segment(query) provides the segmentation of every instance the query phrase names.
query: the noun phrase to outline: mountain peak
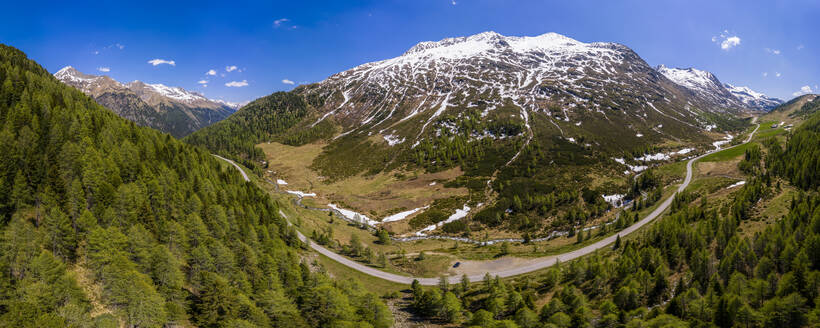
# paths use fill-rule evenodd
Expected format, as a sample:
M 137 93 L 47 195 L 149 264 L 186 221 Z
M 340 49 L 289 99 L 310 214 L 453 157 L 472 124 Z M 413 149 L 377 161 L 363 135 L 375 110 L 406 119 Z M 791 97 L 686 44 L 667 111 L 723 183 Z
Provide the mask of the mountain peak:
M 748 107 L 727 90 L 724 86 L 711 72 L 690 67 L 686 68 L 673 68 L 660 64 L 655 69 L 670 80 L 717 106 L 729 108 L 744 108 Z
M 784 102 L 781 99 L 769 97 L 762 93 L 757 92 L 746 86 L 734 86 L 728 83 L 724 84 L 724 86 L 728 91 L 742 102 L 752 109 L 765 110 L 771 110 Z
M 236 105 L 209 99 L 200 93 L 186 90 L 180 87 L 170 87 L 163 84 L 151 84 L 137 80 L 124 84 L 117 81 L 110 77 L 84 74 L 72 67 L 68 66 L 53 74 L 56 78 L 66 84 L 74 87 L 93 98 L 99 103 L 120 115 L 141 125 L 153 127 L 180 137 L 185 135 L 201 127 L 206 126 L 227 116 L 237 109 Z
M 762 110 L 768 110 L 773 108 L 782 103 L 782 100 L 768 97 L 762 93 L 756 92 L 747 87 L 737 87 L 727 83 L 723 84 L 710 72 L 693 68 L 671 68 L 661 64 L 656 67 L 656 70 L 674 82 L 695 93 L 720 105 L 730 107 L 738 107 Z
M 696 69 L 692 67 L 684 68 L 678 68 L 668 67 L 662 64 L 656 67 L 656 70 L 660 72 L 675 82 L 682 85 L 690 88 L 709 83 L 714 83 L 715 78 L 713 74 L 707 71 Z
M 67 66 L 54 73 L 54 76 L 60 80 L 64 81 L 71 81 L 77 83 L 86 83 L 97 78 L 97 76 L 84 74 L 71 66 Z
M 439 41 L 425 41 L 417 44 L 405 52 L 403 56 L 437 57 L 453 59 L 470 57 L 484 53 L 509 50 L 519 53 L 534 51 L 559 51 L 581 46 L 590 45 L 559 34 L 550 32 L 536 36 L 505 36 L 493 31 L 488 31 L 465 37 L 446 38 Z
M 64 67 L 55 73 L 55 75 L 60 74 L 73 74 L 79 71 L 76 70 L 76 69 L 69 65 Z

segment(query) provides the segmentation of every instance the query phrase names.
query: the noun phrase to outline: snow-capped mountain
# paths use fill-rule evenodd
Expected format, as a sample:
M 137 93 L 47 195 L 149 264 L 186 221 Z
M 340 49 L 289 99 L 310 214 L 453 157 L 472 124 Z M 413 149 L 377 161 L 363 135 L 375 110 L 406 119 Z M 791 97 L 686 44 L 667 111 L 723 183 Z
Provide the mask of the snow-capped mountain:
M 531 117 L 538 114 L 539 128 L 569 138 L 576 134 L 588 134 L 600 143 L 624 142 L 623 136 L 651 135 L 658 138 L 697 138 L 702 128 L 708 125 L 700 114 L 705 111 L 723 113 L 740 107 L 739 102 L 733 106 L 716 105 L 708 94 L 694 94 L 660 74 L 626 46 L 614 43 L 584 43 L 559 34 L 549 33 L 533 37 L 504 36 L 494 32 L 486 32 L 467 37 L 450 38 L 435 42 L 421 42 L 396 58 L 364 64 L 347 71 L 336 74 L 321 82 L 301 89 L 303 93 L 325 99 L 310 127 L 329 118 L 341 126 L 345 135 L 378 134 L 391 137 L 391 145 L 399 145 L 403 139 L 413 146 L 440 133 L 446 123 L 442 121 L 446 115 L 464 116 L 468 110 L 478 111 L 484 121 L 497 120 L 502 113 L 507 121 L 511 115 L 527 130 L 523 134 L 532 136 Z M 487 135 L 489 131 L 473 131 L 477 135 Z
M 211 100 L 196 92 L 188 91 L 179 87 L 171 87 L 160 84 L 150 84 L 139 81 L 135 81 L 125 84 L 119 82 L 107 76 L 96 76 L 82 73 L 69 65 L 54 74 L 57 79 L 80 90 L 93 98 L 99 103 L 115 112 L 119 115 L 135 122 L 140 125 L 147 126 L 169 133 L 177 137 L 181 137 L 198 129 L 216 122 L 230 115 L 238 108 L 238 104 L 233 104 L 222 101 Z
M 784 102 L 780 99 L 768 97 L 762 93 L 756 92 L 747 87 L 737 87 L 727 83 L 723 84 L 711 72 L 690 68 L 670 68 L 663 65 L 659 65 L 656 70 L 674 82 L 690 90 L 697 95 L 711 102 L 716 106 L 721 106 L 729 108 L 745 108 L 757 110 L 769 110 Z
M 190 135 L 187 141 L 262 164 L 265 158 L 253 145 L 271 141 L 296 146 L 317 142 L 322 152 L 302 165 L 312 168 L 325 181 L 340 181 L 349 177 L 398 170 L 403 174 L 420 169 L 436 172 L 459 167 L 465 178 L 459 184 L 477 191 L 487 186 L 500 193 L 505 186 L 537 190 L 568 188 L 589 176 L 624 175 L 624 165 L 613 159 L 618 158 L 632 166 L 647 168 L 634 160 L 648 149 L 659 148 L 682 155 L 698 147 L 710 148 L 715 139 L 724 137 L 722 130 L 731 127 L 738 109 L 715 105 L 713 101 L 674 82 L 650 66 L 633 51 L 622 44 L 598 42 L 586 43 L 553 33 L 530 37 L 503 36 L 492 31 L 469 36 L 419 43 L 397 57 L 358 66 L 314 84 L 300 86 L 289 92 L 278 92 L 249 103 L 226 120 Z M 503 214 L 513 201 L 507 193 L 507 205 L 493 205 Z M 497 220 L 492 217 L 482 217 L 488 222 Z
M 778 106 L 783 103 L 783 100 L 776 98 L 769 97 L 762 93 L 756 92 L 745 86 L 736 86 L 726 83 L 724 85 L 728 91 L 742 102 L 748 107 L 754 109 L 768 111 Z
M 712 73 L 694 68 L 671 68 L 663 65 L 659 65 L 656 70 L 674 82 L 690 90 L 698 96 L 711 102 L 716 106 L 720 106 L 728 108 L 745 108 L 747 105 L 734 96 Z
M 249 103 L 251 101 L 235 102 L 230 102 L 220 99 L 210 99 L 213 101 L 219 103 L 236 110 L 240 109 L 243 106 Z

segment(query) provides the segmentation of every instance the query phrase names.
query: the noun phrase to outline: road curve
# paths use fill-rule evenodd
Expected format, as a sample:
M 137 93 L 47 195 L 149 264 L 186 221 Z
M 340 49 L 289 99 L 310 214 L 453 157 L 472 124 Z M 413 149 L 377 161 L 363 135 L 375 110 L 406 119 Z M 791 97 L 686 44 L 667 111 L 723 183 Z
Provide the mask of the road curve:
M 647 216 L 641 220 L 613 235 L 581 248 L 557 255 L 543 257 L 524 262 L 513 267 L 492 272 L 488 272 L 491 276 L 510 277 L 535 271 L 549 267 L 559 262 L 567 262 L 592 253 L 615 242 L 618 236 L 631 234 L 661 215 L 671 204 L 676 194 L 684 190 L 691 182 L 693 175 L 693 163 L 702 158 L 713 153 L 733 148 L 749 142 L 761 125 L 758 124 L 743 143 L 726 148 L 713 150 L 691 159 L 687 163 L 686 167 L 687 171 L 685 178 L 674 194 L 665 199 L 658 207 Z M 363 273 L 389 281 L 404 284 L 410 284 L 413 280 L 417 280 L 423 285 L 438 285 L 439 278 L 410 277 L 386 272 L 349 259 L 313 242 L 309 242 L 310 248 L 346 266 Z M 467 276 L 471 282 L 482 281 L 486 274 L 477 274 Z M 246 181 L 250 181 L 244 171 L 232 161 L 222 157 L 213 155 L 230 163 L 239 169 Z M 449 283 L 457 283 L 461 280 L 461 276 L 449 276 Z M 297 230 L 298 239 L 308 242 L 308 238 Z M 281 215 L 287 219 L 286 215 L 280 211 Z M 755 117 L 752 122 L 756 122 L 758 117 Z
M 229 163 L 235 167 L 241 174 L 246 182 L 249 182 L 250 180 L 248 176 L 244 170 L 237 164 L 233 161 L 231 160 L 215 154 L 212 154 L 212 155 Z

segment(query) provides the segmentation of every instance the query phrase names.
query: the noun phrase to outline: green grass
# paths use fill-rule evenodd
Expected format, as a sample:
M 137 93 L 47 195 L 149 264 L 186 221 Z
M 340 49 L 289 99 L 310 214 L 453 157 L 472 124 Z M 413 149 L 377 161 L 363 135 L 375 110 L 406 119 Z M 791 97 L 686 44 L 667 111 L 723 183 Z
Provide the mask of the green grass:
M 767 129 L 767 131 L 759 132 L 755 135 L 755 139 L 764 139 L 770 137 L 775 136 L 786 133 L 786 130 L 782 128 L 773 129 L 769 128 L 771 129 Z
M 726 177 L 717 176 L 715 177 L 707 177 L 699 178 L 691 182 L 687 189 L 688 192 L 698 193 L 702 191 L 706 194 L 711 194 L 734 183 L 738 181 L 738 180 Z
M 367 289 L 373 292 L 382 294 L 383 295 L 404 290 L 408 288 L 408 285 L 406 285 L 389 281 L 362 273 L 339 263 L 323 255 L 316 253 L 318 255 L 317 260 L 327 271 L 329 274 L 338 279 L 353 279 L 358 281 Z
M 689 160 L 683 160 L 678 162 L 662 165 L 654 169 L 656 174 L 662 177 L 664 181 L 671 181 L 677 179 L 681 179 L 685 177 L 686 169 L 686 164 Z
M 746 149 L 751 146 L 752 142 L 744 144 L 738 146 L 711 154 L 700 159 L 701 162 L 719 162 L 731 160 L 735 159 L 745 154 Z

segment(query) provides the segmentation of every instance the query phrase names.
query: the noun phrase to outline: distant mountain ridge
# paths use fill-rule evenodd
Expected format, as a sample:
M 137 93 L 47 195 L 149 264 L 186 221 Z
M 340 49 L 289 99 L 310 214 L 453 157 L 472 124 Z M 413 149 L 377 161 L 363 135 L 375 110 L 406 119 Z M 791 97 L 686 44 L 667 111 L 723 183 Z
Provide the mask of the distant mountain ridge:
M 680 85 L 712 103 L 716 106 L 723 106 L 729 108 L 744 108 L 767 111 L 773 109 L 784 102 L 780 99 L 768 97 L 764 94 L 754 91 L 747 87 L 737 87 L 727 83 L 723 83 L 719 80 L 710 72 L 693 68 L 673 68 L 660 65 L 655 69 L 674 82 Z
M 189 91 L 179 87 L 171 87 L 160 84 L 150 84 L 139 81 L 121 83 L 107 76 L 101 76 L 85 74 L 68 65 L 54 74 L 56 78 L 66 84 L 76 88 L 95 99 L 100 104 L 110 109 L 119 115 L 140 125 L 154 128 L 180 138 L 201 128 L 222 120 L 237 110 L 241 104 L 229 103 L 224 101 L 208 99 L 200 93 Z
M 736 86 L 726 83 L 724 85 L 727 89 L 731 93 L 742 102 L 751 108 L 763 110 L 771 110 L 784 103 L 784 101 L 778 98 L 769 97 L 762 93 L 756 92 L 745 86 Z

